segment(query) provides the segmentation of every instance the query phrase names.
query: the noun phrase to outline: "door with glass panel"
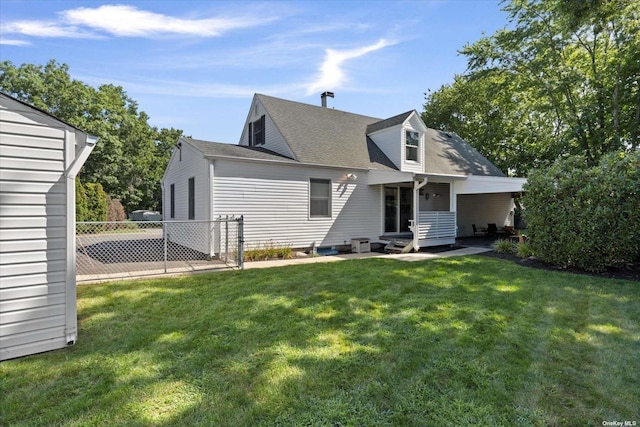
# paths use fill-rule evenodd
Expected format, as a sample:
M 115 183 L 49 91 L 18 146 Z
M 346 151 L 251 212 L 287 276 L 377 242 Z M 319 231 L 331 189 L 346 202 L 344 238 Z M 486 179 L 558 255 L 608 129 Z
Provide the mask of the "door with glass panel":
M 384 188 L 385 206 L 384 233 L 402 233 L 409 232 L 410 221 L 412 218 L 413 192 L 411 187 L 390 187 L 388 186 Z

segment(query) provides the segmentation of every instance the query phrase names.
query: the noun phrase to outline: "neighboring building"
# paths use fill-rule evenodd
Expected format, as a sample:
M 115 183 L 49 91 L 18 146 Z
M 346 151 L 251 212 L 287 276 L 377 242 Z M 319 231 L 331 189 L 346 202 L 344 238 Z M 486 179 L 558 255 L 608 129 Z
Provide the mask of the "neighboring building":
M 0 92 L 0 360 L 8 359 L 64 347 L 75 343 L 77 339 L 75 261 L 75 177 L 91 151 L 97 139 L 41 111 Z
M 456 135 L 427 128 L 416 111 L 410 111 L 384 120 L 257 94 L 253 98 L 239 144 L 235 145 L 179 138 L 163 178 L 163 214 L 165 220 L 206 220 L 228 215 L 244 215 L 244 231 L 245 247 L 251 247 L 271 241 L 296 247 L 349 245 L 352 238 L 366 238 L 374 242 L 386 242 L 401 237 L 409 240 L 412 248 L 454 243 L 456 236 L 473 236 L 472 224 L 513 225 L 514 204 L 513 195 L 519 193 L 525 180 L 507 177 L 477 151 Z

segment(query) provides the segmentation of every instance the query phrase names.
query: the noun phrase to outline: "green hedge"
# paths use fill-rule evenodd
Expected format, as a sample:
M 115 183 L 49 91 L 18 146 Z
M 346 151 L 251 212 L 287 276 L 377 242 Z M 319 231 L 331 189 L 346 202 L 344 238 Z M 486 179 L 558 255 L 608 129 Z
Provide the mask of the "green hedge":
M 602 158 L 597 166 L 589 168 L 584 158 L 577 156 L 559 160 L 548 168 L 532 171 L 524 188 L 523 202 L 528 235 L 532 250 L 536 257 L 546 262 L 566 267 L 574 266 L 588 271 L 599 272 L 611 267 L 618 267 L 640 260 L 640 152 L 612 153 Z
M 103 189 L 102 185 L 98 183 L 90 183 L 84 184 L 76 177 L 76 220 L 80 222 L 83 221 L 106 221 L 109 202 L 109 197 Z

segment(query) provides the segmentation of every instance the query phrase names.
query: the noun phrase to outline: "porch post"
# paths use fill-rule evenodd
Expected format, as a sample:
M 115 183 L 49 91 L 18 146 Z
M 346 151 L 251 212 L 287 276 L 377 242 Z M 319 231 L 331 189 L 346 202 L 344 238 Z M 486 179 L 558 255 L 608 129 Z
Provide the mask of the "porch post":
M 419 190 L 427 184 L 428 178 L 425 177 L 422 181 L 419 181 L 414 179 L 413 184 L 413 227 L 412 231 L 413 235 L 413 244 L 414 250 L 418 251 L 420 249 L 419 240 L 419 231 L 420 227 L 419 218 Z
M 449 186 L 450 190 L 450 197 L 449 195 L 450 201 L 450 212 L 454 212 L 454 223 L 455 237 L 457 237 L 457 227 L 458 229 L 457 222 L 457 195 L 455 187 L 456 183 L 455 181 L 452 181 Z

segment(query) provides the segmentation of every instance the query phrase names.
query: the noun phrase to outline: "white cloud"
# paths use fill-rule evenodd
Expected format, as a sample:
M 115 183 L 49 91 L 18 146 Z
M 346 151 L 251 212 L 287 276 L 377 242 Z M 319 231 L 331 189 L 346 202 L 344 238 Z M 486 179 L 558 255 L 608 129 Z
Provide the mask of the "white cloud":
M 376 44 L 359 48 L 347 50 L 342 50 L 326 49 L 324 62 L 322 63 L 318 76 L 315 81 L 310 84 L 307 89 L 307 96 L 319 91 L 330 90 L 335 90 L 341 87 L 347 81 L 347 77 L 342 65 L 347 61 L 361 57 L 371 52 L 376 51 L 388 46 L 395 44 L 395 42 L 391 42 L 381 38 Z
M 95 36 L 85 31 L 82 31 L 75 27 L 71 26 L 67 26 L 60 23 L 49 21 L 37 21 L 23 20 L 19 21 L 9 22 L 2 26 L 2 33 L 7 34 L 20 34 L 28 36 L 39 37 L 75 38 L 86 38 L 90 37 L 95 38 Z
M 197 19 L 184 19 L 138 9 L 132 6 L 122 5 L 104 5 L 97 8 L 78 8 L 66 11 L 62 13 L 65 20 L 73 24 L 86 26 L 98 30 L 104 31 L 116 36 L 122 36 L 143 37 L 164 34 L 173 34 L 192 35 L 204 37 L 219 36 L 222 32 L 234 29 L 247 27 L 256 25 L 257 20 L 248 18 L 219 18 Z
M 163 35 L 183 35 L 201 37 L 208 37 L 219 36 L 224 32 L 235 29 L 258 26 L 278 19 L 264 14 L 258 16 L 241 16 L 200 19 L 185 19 L 139 9 L 133 6 L 123 5 L 103 5 L 96 8 L 82 7 L 63 11 L 59 13 L 59 19 L 55 21 L 35 20 L 24 20 L 5 23 L 2 27 L 2 34 L 19 34 L 36 37 L 93 38 L 98 38 L 100 33 L 107 33 L 114 36 L 129 37 L 151 37 Z
M 0 38 L 0 45 L 24 46 L 26 46 L 30 45 L 30 43 L 26 41 L 22 40 L 12 39 Z

